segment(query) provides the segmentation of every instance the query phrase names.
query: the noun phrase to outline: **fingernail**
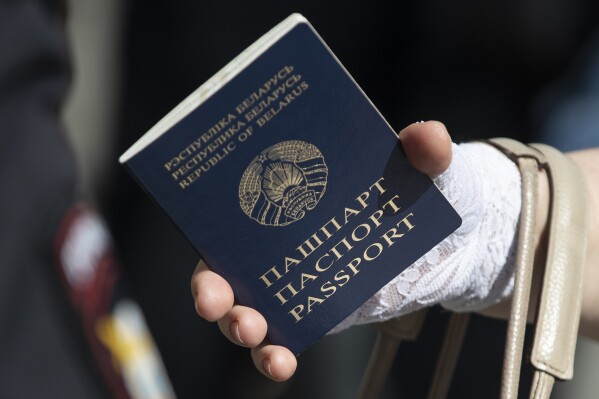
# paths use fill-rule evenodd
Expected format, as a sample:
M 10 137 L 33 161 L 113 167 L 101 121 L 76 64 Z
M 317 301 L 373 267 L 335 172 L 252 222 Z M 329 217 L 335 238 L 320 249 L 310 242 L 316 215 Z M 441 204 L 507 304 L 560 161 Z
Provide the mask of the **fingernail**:
M 271 363 L 269 359 L 267 358 L 268 359 L 264 359 L 263 364 L 262 362 L 263 368 L 270 376 L 272 376 L 271 369 Z
M 231 323 L 230 328 L 231 335 L 239 342 L 244 345 L 245 345 L 244 341 L 241 338 L 239 328 L 239 324 L 237 321 L 233 321 L 235 322 Z

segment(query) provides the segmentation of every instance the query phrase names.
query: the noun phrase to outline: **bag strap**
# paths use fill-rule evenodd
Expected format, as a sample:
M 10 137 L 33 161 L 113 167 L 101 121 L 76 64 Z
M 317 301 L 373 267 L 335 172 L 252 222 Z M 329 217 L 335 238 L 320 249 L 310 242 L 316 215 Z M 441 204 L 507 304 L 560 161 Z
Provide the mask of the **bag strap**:
M 547 170 L 550 194 L 550 205 L 548 239 L 543 282 L 537 316 L 531 360 L 535 370 L 530 398 L 549 398 L 555 378 L 572 379 L 574 357 L 581 307 L 583 266 L 586 247 L 587 213 L 584 181 L 575 164 L 563 154 L 549 146 L 539 144 L 527 146 L 510 139 L 493 139 L 488 142 L 503 152 L 518 165 L 522 176 L 522 209 L 520 218 L 516 267 L 516 278 L 506 344 L 501 399 L 517 399 L 523 343 L 530 297 L 534 254 L 538 168 Z
M 368 399 L 379 398 L 383 390 L 385 382 L 391 369 L 397 351 L 402 340 L 411 341 L 415 340 L 419 334 L 425 319 L 428 310 L 425 308 L 418 311 L 381 323 L 374 324 L 379 331 L 377 337 L 371 356 L 361 383 L 357 399 Z
M 555 378 L 571 380 L 582 299 L 582 281 L 588 222 L 584 179 L 574 162 L 557 150 L 542 144 L 525 145 L 512 139 L 498 138 L 485 141 L 501 151 L 517 165 L 521 173 L 522 195 L 522 205 L 519 223 L 514 292 L 512 298 L 510 317 L 508 324 L 500 399 L 517 399 L 524 340 L 529 306 L 533 272 L 538 194 L 538 169 L 546 169 L 550 193 L 548 238 L 543 281 L 536 317 L 536 324 L 531 361 L 535 369 L 530 399 L 549 399 Z M 426 309 L 378 325 L 380 332 L 357 398 L 379 398 L 401 339 L 414 340 L 418 335 L 426 314 Z M 429 394 L 429 399 L 438 399 L 446 397 L 468 321 L 468 314 L 453 314 L 449 324 Z
M 446 331 L 441 351 L 438 358 L 432 382 L 430 386 L 427 399 L 443 399 L 447 396 L 451 383 L 461 348 L 466 332 L 470 317 L 470 313 L 453 313 L 450 318 Z
M 537 191 L 539 166 L 546 164 L 544 157 L 534 149 L 514 140 L 500 138 L 489 140 L 489 144 L 497 148 L 517 164 L 521 175 L 522 201 L 519 225 L 514 289 L 512 297 L 510 316 L 508 323 L 500 399 L 516 399 L 518 395 L 518 390 L 524 339 L 531 291 L 534 257 L 538 192 Z
M 573 375 L 574 357 L 581 311 L 584 256 L 585 256 L 588 225 L 588 214 L 585 191 L 585 182 L 575 163 L 554 148 L 540 144 L 532 145 L 546 156 L 547 164 L 546 170 L 548 174 L 552 201 L 551 205 L 547 255 L 543 285 L 537 319 L 531 361 L 536 368 L 533 385 L 533 392 L 539 393 L 530 397 L 541 398 L 548 398 L 554 378 L 571 379 Z

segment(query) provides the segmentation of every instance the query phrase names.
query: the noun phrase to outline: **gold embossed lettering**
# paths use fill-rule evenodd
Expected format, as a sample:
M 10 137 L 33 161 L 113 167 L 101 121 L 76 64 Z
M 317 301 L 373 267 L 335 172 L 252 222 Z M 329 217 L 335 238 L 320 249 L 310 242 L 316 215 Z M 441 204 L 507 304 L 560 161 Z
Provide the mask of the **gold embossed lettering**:
M 330 252 L 331 252 L 335 255 L 337 260 L 341 259 L 342 256 L 346 253 L 350 251 L 353 247 L 347 240 L 347 238 L 344 238 L 334 246 L 332 247 Z M 337 249 L 340 244 L 341 244 L 345 247 L 345 251 L 342 253 Z
M 348 220 L 351 216 L 356 215 L 360 213 L 360 211 L 350 208 L 346 207 L 344 211 L 345 219 L 345 224 L 349 223 L 348 222 Z
M 378 243 L 374 243 L 369 246 L 366 249 L 363 254 L 364 259 L 367 261 L 371 261 L 377 258 L 382 252 L 384 248 L 382 244 Z M 376 248 L 377 250 L 374 255 L 369 254 L 369 250 L 372 248 Z
M 368 191 L 366 191 L 362 193 L 355 199 L 362 205 L 362 209 L 365 209 L 368 205 L 366 201 L 366 199 L 368 199 L 370 195 Z
M 396 242 L 391 240 L 393 239 L 392 238 L 398 239 L 404 236 L 404 234 L 402 233 L 398 233 L 396 228 L 394 227 L 388 231 L 381 236 L 387 243 L 389 248 L 390 247 Z
M 362 240 L 367 237 L 370 233 L 371 229 L 370 225 L 367 223 L 366 223 L 358 225 L 356 228 L 355 227 L 351 235 L 352 240 L 356 242 L 358 242 Z M 363 235 L 361 236 L 358 235 L 359 230 L 363 230 Z
M 295 289 L 291 283 L 288 283 L 273 296 L 275 296 L 280 300 L 281 304 L 281 305 L 285 304 L 288 300 L 296 295 L 297 295 L 298 291 Z M 286 291 L 291 294 L 288 297 L 284 295 L 285 291 Z
M 296 265 L 300 263 L 300 260 L 298 260 L 294 258 L 289 257 L 285 257 L 285 274 L 288 273 L 291 266 Z
M 334 260 L 330 259 L 330 261 L 325 267 L 321 266 L 321 262 L 324 258 L 328 258 L 330 256 L 329 253 L 327 253 L 325 254 L 317 260 L 315 267 L 315 269 L 319 272 L 323 272 L 330 268 L 331 266 L 334 262 Z
M 302 316 L 300 316 L 300 313 L 302 313 L 304 309 L 304 305 L 300 304 L 296 306 L 290 311 L 289 312 L 294 318 L 296 322 L 300 321 L 302 318 Z
M 306 284 L 309 282 L 317 279 L 317 276 L 315 275 L 310 274 L 306 273 L 301 273 L 301 286 L 300 291 L 304 289 Z
M 347 267 L 353 272 L 354 276 L 359 273 L 360 270 L 356 268 L 359 266 L 361 262 L 361 258 L 356 258 L 351 261 L 351 262 L 347 264 Z
M 383 210 L 382 210 L 378 209 L 380 210 L 375 211 L 369 218 L 373 223 L 375 227 L 376 228 L 380 226 L 381 224 L 380 219 L 383 215 Z
M 336 293 L 337 287 L 330 281 L 326 281 L 321 287 L 320 291 L 324 294 L 325 298 L 329 298 L 331 296 Z
M 261 280 L 265 283 L 267 288 L 271 286 L 275 281 L 279 280 L 282 276 L 278 271 L 275 266 L 274 266 L 270 269 L 259 278 Z M 270 277 L 269 279 L 269 273 L 270 275 L 271 273 L 274 278 L 275 279 L 271 281 Z
M 320 229 L 320 231 L 324 233 L 326 238 L 327 239 L 331 237 L 333 233 L 329 232 L 328 228 L 326 227 L 330 224 L 332 224 L 335 229 L 335 232 L 339 231 L 342 227 L 336 220 L 334 216 L 333 218 L 323 225 Z
M 323 244 L 323 242 L 317 234 L 318 233 L 314 233 L 313 235 L 296 248 L 303 256 L 305 260 L 307 257 Z
M 338 271 L 334 276 L 334 280 L 337 282 L 339 282 L 339 287 L 343 287 L 350 279 L 350 275 L 347 274 L 345 270 L 341 269 L 343 270 Z
M 409 219 L 409 218 L 414 216 L 413 213 L 410 213 L 404 217 L 401 221 L 397 223 L 398 228 L 399 226 L 399 225 L 403 223 L 408 229 L 408 231 L 412 230 L 415 226 Z
M 308 309 L 307 313 L 309 313 L 312 311 L 312 307 L 316 305 L 318 305 L 325 301 L 324 299 L 316 297 L 310 296 L 308 296 Z
M 393 214 L 398 212 L 401 208 L 401 207 L 396 204 L 395 201 L 399 199 L 399 195 L 395 195 L 381 207 L 384 209 L 388 206 L 389 206 L 392 208 L 393 212 Z
M 371 186 L 370 185 L 369 189 L 371 192 L 373 187 L 374 187 L 378 190 L 379 194 L 382 194 L 386 192 L 386 189 L 383 188 L 381 183 L 384 179 L 384 177 L 381 177 L 380 179 Z

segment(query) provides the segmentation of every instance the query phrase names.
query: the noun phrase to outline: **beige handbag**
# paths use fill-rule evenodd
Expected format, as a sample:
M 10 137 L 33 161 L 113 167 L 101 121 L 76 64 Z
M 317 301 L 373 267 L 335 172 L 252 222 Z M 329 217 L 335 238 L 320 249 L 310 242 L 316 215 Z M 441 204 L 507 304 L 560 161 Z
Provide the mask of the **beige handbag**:
M 537 259 L 537 267 L 544 264 L 544 268 L 537 271 L 543 275 L 541 290 L 535 317 L 534 334 L 530 361 L 535 369 L 530 399 L 549 398 L 555 379 L 566 380 L 572 378 L 574 357 L 581 309 L 583 268 L 587 233 L 587 213 L 585 183 L 576 165 L 562 153 L 551 147 L 540 144 L 525 145 L 510 139 L 500 138 L 486 141 L 502 152 L 518 165 L 522 178 L 522 207 L 519 224 L 515 283 L 507 334 L 500 399 L 517 399 L 525 331 L 530 299 L 535 251 L 535 231 L 537 211 L 537 178 L 540 168 L 545 170 L 549 181 L 550 201 L 546 239 L 546 260 Z M 417 337 L 428 310 L 424 309 L 409 315 L 377 325 L 380 330 L 358 395 L 360 399 L 374 399 L 380 396 L 401 340 L 413 340 Z M 428 399 L 438 399 L 446 397 L 470 316 L 466 313 L 456 313 L 451 316 L 428 395 Z

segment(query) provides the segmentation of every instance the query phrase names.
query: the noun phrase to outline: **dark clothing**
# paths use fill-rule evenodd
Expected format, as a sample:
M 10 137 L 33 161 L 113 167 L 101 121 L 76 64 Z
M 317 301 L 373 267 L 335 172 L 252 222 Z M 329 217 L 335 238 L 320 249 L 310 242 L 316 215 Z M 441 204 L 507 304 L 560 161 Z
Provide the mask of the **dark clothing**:
M 54 236 L 63 217 L 76 198 L 75 162 L 60 129 L 58 112 L 69 82 L 68 61 L 60 13 L 52 14 L 46 2 L 26 1 L 0 2 L 0 184 L 1 188 L 0 201 L 0 398 L 104 398 L 107 394 L 86 351 L 84 339 L 57 273 L 53 251 Z

